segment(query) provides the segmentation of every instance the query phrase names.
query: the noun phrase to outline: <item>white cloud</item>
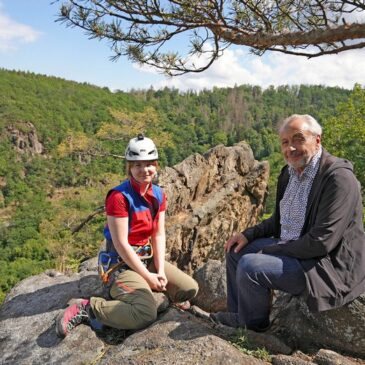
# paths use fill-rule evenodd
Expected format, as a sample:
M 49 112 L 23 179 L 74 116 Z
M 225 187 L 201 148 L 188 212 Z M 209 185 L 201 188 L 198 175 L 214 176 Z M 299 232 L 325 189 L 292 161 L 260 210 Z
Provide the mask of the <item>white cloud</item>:
M 329 86 L 338 86 L 351 89 L 356 82 L 365 85 L 365 69 L 362 65 L 365 58 L 365 49 L 349 51 L 335 55 L 331 55 L 310 59 L 303 57 L 286 55 L 272 52 L 260 57 L 249 54 L 246 48 L 242 48 L 226 50 L 225 54 L 207 70 L 203 73 L 191 74 L 165 79 L 153 85 L 156 89 L 167 86 L 185 90 L 191 89 L 195 90 L 210 89 L 214 86 L 227 87 L 243 84 L 259 85 L 265 88 L 270 85 L 319 84 Z
M 309 59 L 301 57 L 278 54 L 272 54 L 269 60 L 271 71 L 269 80 L 262 80 L 262 85 L 266 86 L 270 84 L 276 85 L 285 84 L 318 84 L 330 86 L 339 86 L 347 88 L 352 88 L 355 83 L 365 84 L 365 70 L 362 66 L 365 55 L 365 50 L 354 50 L 334 55 L 322 56 L 317 58 Z
M 0 51 L 5 52 L 9 51 L 13 51 L 19 48 L 22 44 L 35 42 L 41 34 L 41 33 L 26 25 L 18 23 L 5 14 L 0 7 Z

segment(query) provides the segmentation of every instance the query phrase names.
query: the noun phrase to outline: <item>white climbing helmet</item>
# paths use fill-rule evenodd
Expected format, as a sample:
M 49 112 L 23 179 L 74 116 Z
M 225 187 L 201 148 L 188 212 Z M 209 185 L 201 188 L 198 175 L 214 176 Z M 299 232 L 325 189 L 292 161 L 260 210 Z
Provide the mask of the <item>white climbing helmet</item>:
M 140 134 L 136 137 L 131 139 L 129 142 L 125 152 L 125 157 L 127 161 L 143 161 L 158 160 L 158 152 L 156 147 L 153 141 L 148 138 L 143 136 L 143 134 Z

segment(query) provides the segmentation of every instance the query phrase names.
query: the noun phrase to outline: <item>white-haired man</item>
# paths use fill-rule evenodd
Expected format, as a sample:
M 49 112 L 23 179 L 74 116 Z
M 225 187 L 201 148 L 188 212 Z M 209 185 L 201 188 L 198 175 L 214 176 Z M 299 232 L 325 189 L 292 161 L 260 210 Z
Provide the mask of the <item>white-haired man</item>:
M 225 244 L 227 263 L 227 312 L 212 313 L 210 317 L 213 321 L 234 327 L 245 327 L 258 331 L 263 331 L 269 328 L 270 296 L 271 289 L 281 290 L 296 295 L 303 295 L 311 311 L 322 311 L 342 306 L 365 292 L 365 237 L 362 218 L 362 206 L 360 186 L 353 173 L 352 165 L 349 161 L 332 156 L 321 147 L 322 128 L 314 118 L 308 115 L 293 115 L 283 121 L 279 129 L 279 134 L 282 152 L 287 164 L 282 170 L 278 179 L 276 207 L 272 216 L 259 224 L 233 236 Z

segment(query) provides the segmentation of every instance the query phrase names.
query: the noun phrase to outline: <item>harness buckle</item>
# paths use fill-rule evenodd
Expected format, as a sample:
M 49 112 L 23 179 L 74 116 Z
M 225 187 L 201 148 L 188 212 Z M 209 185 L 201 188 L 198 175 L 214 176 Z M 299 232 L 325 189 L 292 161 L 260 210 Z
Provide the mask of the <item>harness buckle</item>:
M 127 266 L 123 259 L 115 252 L 105 251 L 100 251 L 98 255 L 98 268 L 99 276 L 101 277 L 103 284 L 108 284 L 112 273 L 123 266 L 123 265 Z M 139 257 L 143 261 L 153 258 L 153 249 L 150 243 L 144 244 L 146 245 L 140 246 L 136 245 L 132 246 L 134 250 Z

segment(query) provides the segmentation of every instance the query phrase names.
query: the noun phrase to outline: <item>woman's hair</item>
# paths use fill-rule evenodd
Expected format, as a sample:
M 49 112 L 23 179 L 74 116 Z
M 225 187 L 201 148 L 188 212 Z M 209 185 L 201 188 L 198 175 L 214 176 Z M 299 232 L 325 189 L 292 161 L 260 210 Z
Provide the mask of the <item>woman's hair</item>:
M 283 120 L 278 129 L 279 133 L 279 134 L 292 122 L 297 119 L 299 119 L 306 123 L 308 127 L 307 130 L 311 132 L 312 134 L 321 136 L 322 134 L 322 129 L 321 125 L 317 122 L 317 120 L 310 115 L 306 114 L 304 115 L 294 114 Z

